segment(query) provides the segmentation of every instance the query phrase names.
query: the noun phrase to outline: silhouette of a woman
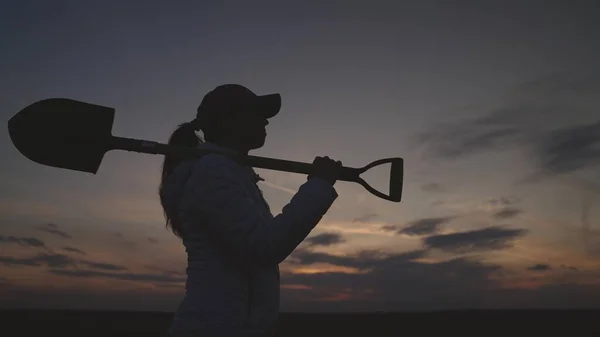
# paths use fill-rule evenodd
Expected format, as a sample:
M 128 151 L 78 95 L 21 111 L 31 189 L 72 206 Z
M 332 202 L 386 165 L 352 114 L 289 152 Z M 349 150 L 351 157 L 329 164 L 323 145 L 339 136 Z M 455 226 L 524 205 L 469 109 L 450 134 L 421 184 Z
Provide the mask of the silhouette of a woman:
M 165 156 L 159 193 L 167 225 L 182 241 L 187 253 L 187 272 L 186 293 L 174 315 L 169 332 L 173 337 L 194 336 L 244 337 L 272 336 L 277 322 L 280 296 L 279 264 L 309 235 L 338 196 L 333 186 L 339 177 L 341 162 L 324 157 L 315 157 L 314 171 L 278 215 L 273 216 L 257 185 L 257 176 L 252 167 L 245 166 L 226 155 L 210 153 L 194 159 Z M 257 95 L 245 87 L 237 84 L 225 84 L 217 87 L 204 96 L 194 120 L 180 125 L 170 137 L 168 144 L 215 149 L 232 153 L 244 154 L 265 144 L 267 120 L 279 113 L 281 105 L 280 94 Z M 194 131 L 203 131 L 204 141 Z

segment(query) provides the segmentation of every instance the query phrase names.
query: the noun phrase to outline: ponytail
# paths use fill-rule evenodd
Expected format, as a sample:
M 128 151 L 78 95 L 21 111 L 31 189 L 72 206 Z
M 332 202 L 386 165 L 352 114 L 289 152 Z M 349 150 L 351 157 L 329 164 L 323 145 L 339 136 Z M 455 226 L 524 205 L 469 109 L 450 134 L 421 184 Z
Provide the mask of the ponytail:
M 188 122 L 179 125 L 169 138 L 168 144 L 172 145 L 188 147 L 196 147 L 204 142 L 195 132 L 196 128 L 193 122 Z M 168 154 L 164 158 L 159 189 L 159 194 L 166 180 L 172 172 L 185 158 Z M 182 238 L 182 230 L 178 222 L 174 220 L 174 214 L 169 214 L 165 205 L 164 201 L 161 196 L 160 201 L 166 221 L 166 227 L 172 231 L 177 237 Z

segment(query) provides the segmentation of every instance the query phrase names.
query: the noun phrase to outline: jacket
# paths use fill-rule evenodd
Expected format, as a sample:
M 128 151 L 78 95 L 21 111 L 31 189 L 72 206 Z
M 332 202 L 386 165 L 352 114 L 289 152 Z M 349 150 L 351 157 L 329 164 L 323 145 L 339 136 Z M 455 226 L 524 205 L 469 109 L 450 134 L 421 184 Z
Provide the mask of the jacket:
M 310 233 L 328 210 L 338 196 L 333 186 L 317 177 L 307 180 L 278 215 L 273 216 L 255 180 L 255 171 L 250 167 L 246 167 L 224 155 L 209 153 L 198 158 L 181 163 L 166 180 L 160 192 L 166 208 L 174 212 L 183 229 L 182 241 L 187 255 L 187 277 L 185 294 L 174 315 L 169 332 L 173 337 L 195 336 L 242 337 L 268 336 L 274 330 L 278 317 L 280 294 L 279 266 Z M 209 142 L 199 145 L 205 148 L 225 149 Z

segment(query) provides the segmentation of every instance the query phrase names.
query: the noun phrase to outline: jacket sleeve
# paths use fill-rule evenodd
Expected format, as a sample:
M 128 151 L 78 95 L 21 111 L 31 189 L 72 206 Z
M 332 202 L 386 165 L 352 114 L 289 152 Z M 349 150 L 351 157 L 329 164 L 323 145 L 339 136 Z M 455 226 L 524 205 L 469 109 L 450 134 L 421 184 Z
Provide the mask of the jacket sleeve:
M 338 196 L 333 186 L 318 178 L 312 178 L 303 184 L 287 205 L 283 208 L 281 213 L 270 219 L 264 219 L 252 198 L 246 191 L 244 177 L 240 175 L 235 163 L 229 159 L 218 155 L 208 155 L 196 162 L 188 181 L 187 194 L 192 198 L 197 214 L 202 216 L 197 226 L 208 226 L 211 233 L 216 233 L 217 237 L 232 254 L 250 264 L 261 265 L 280 264 L 304 240 L 325 214 Z

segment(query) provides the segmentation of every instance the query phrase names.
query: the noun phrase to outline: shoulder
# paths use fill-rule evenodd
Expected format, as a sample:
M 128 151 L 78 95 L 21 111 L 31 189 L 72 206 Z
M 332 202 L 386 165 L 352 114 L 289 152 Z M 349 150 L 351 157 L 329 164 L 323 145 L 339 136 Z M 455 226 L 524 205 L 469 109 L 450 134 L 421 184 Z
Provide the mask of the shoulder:
M 236 161 L 226 156 L 219 154 L 207 154 L 193 161 L 191 172 L 185 188 L 186 199 L 191 201 L 195 205 L 201 204 L 204 209 L 211 208 L 226 209 L 230 207 L 233 200 L 237 200 L 241 196 L 247 194 L 247 189 L 241 169 Z
M 194 172 L 199 173 L 210 174 L 229 173 L 237 171 L 238 167 L 238 163 L 233 159 L 227 156 L 221 154 L 213 153 L 208 153 L 193 161 L 192 168 Z
M 244 185 L 244 173 L 241 166 L 232 158 L 225 155 L 213 153 L 209 153 L 193 161 L 191 172 L 190 181 L 196 188 L 200 188 L 207 191 L 214 189 L 229 188 L 233 187 L 240 188 Z

